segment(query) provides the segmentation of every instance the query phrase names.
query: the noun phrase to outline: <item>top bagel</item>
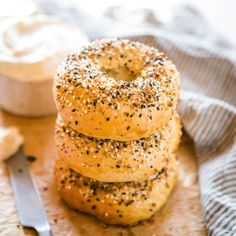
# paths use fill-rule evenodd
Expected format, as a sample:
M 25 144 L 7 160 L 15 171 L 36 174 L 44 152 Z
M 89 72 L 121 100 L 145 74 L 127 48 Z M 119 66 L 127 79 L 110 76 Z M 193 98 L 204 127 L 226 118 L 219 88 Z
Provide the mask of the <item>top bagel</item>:
M 97 138 L 103 138 L 124 141 L 136 140 L 142 138 L 150 136 L 169 121 L 172 116 L 175 109 L 179 95 L 179 75 L 174 64 L 167 58 L 165 54 L 160 52 L 156 49 L 137 42 L 132 42 L 128 40 L 102 40 L 96 41 L 85 47 L 79 52 L 68 56 L 66 60 L 59 65 L 54 84 L 54 95 L 58 112 L 66 123 L 79 132 L 85 135 Z

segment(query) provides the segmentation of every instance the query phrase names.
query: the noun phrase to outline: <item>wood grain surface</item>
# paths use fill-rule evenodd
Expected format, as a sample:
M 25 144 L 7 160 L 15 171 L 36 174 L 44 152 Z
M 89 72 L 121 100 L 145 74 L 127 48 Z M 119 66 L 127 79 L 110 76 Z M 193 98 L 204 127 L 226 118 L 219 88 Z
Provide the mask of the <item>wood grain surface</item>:
M 126 227 L 110 226 L 103 223 L 90 215 L 75 212 L 64 203 L 56 191 L 53 178 L 53 166 L 56 155 L 54 141 L 54 129 L 55 117 L 36 119 L 29 119 L 13 116 L 0 111 L 0 126 L 18 126 L 25 139 L 24 151 L 28 155 L 36 156 L 36 161 L 29 163 L 29 167 L 35 181 L 40 191 L 51 227 L 54 235 L 59 236 L 111 236 L 115 235 L 120 236 L 186 236 L 199 236 L 206 235 L 204 227 L 201 207 L 197 174 L 197 162 L 194 155 L 192 142 L 185 134 L 178 152 L 178 157 L 180 164 L 179 179 L 177 185 L 165 207 L 157 214 L 149 220 L 132 227 Z M 4 163 L 0 163 L 0 236 L 36 235 L 34 231 L 30 229 L 23 229 L 20 225 L 14 202 L 8 175 L 7 169 Z

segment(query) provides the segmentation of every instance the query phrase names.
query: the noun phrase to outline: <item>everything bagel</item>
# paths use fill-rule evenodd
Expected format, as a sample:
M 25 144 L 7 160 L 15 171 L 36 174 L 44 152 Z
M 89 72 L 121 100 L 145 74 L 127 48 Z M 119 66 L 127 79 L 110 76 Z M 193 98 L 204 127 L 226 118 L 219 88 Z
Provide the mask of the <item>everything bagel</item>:
M 129 225 L 135 224 L 138 222 L 149 218 L 165 204 L 170 193 L 173 188 L 176 181 L 177 165 L 174 155 L 165 169 L 162 169 L 153 180 L 148 180 L 141 182 L 109 183 L 102 183 L 83 176 L 70 169 L 61 159 L 58 159 L 55 166 L 55 177 L 57 189 L 62 197 L 67 203 L 70 206 L 76 210 L 92 214 L 107 223 L 114 224 Z
M 85 135 L 103 139 L 109 139 L 123 141 L 137 140 L 152 135 L 161 127 L 169 122 L 175 109 L 179 95 L 179 75 L 173 63 L 167 58 L 165 54 L 160 52 L 156 49 L 137 42 L 133 42 L 126 40 L 102 40 L 96 41 L 85 47 L 81 51 L 76 54 L 71 54 L 58 68 L 54 84 L 54 97 L 59 114 L 66 123 L 75 130 Z
M 143 181 L 147 179 L 152 179 L 160 170 L 166 166 L 170 158 L 171 153 L 175 152 L 180 141 L 181 131 L 181 127 L 179 118 L 176 114 L 171 121 L 160 130 L 148 138 L 126 142 L 103 139 L 99 139 L 88 137 L 75 131 L 69 127 L 59 118 L 57 119 L 55 137 L 58 155 L 67 163 L 68 167 L 83 175 L 97 180 L 103 182 L 118 182 L 139 181 Z

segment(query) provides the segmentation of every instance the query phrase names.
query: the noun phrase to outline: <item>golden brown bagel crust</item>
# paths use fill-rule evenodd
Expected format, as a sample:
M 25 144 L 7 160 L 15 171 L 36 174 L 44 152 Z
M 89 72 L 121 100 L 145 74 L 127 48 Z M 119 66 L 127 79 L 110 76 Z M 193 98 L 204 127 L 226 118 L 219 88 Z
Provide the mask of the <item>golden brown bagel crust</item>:
M 154 134 L 156 130 L 166 124 L 171 118 L 175 109 L 179 95 L 179 75 L 173 63 L 167 58 L 165 54 L 160 52 L 156 49 L 137 42 L 131 42 L 127 40 L 102 40 L 96 41 L 85 47 L 79 53 L 70 55 L 58 68 L 54 84 L 54 97 L 58 111 L 64 121 L 77 131 L 85 135 L 97 138 L 118 140 L 123 141 L 137 140 Z
M 181 129 L 180 121 L 178 115 L 176 114 L 169 123 L 160 130 L 150 137 L 128 142 L 116 141 L 105 139 L 98 139 L 85 136 L 68 127 L 59 117 L 57 121 L 55 136 L 58 155 L 65 161 L 70 168 L 83 175 L 102 182 L 117 182 L 140 181 L 153 178 L 161 169 L 165 167 L 169 159 L 169 155 L 176 150 L 180 141 Z
M 164 205 L 176 181 L 177 165 L 175 158 L 170 161 L 166 168 L 164 168 L 154 180 L 149 180 L 142 182 L 109 183 L 102 183 L 83 176 L 68 168 L 64 162 L 60 159 L 57 160 L 55 167 L 55 177 L 57 188 L 63 199 L 73 208 L 80 211 L 92 214 L 107 223 L 113 224 L 130 225 L 149 218 Z

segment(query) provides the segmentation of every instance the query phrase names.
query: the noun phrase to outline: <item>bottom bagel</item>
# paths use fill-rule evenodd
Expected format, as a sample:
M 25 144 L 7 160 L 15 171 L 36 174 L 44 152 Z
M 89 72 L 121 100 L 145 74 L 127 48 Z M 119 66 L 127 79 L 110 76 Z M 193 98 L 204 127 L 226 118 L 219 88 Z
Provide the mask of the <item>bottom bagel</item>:
M 131 182 L 109 183 L 99 182 L 90 178 L 82 176 L 82 175 L 67 167 L 66 163 L 59 158 L 56 162 L 55 169 L 55 179 L 57 188 L 62 197 L 73 209 L 92 214 L 103 221 L 110 224 L 130 225 L 138 223 L 138 222 L 149 218 L 165 204 L 169 195 L 175 184 L 177 172 L 177 162 L 173 154 L 166 168 L 163 168 L 154 179 L 141 182 Z

